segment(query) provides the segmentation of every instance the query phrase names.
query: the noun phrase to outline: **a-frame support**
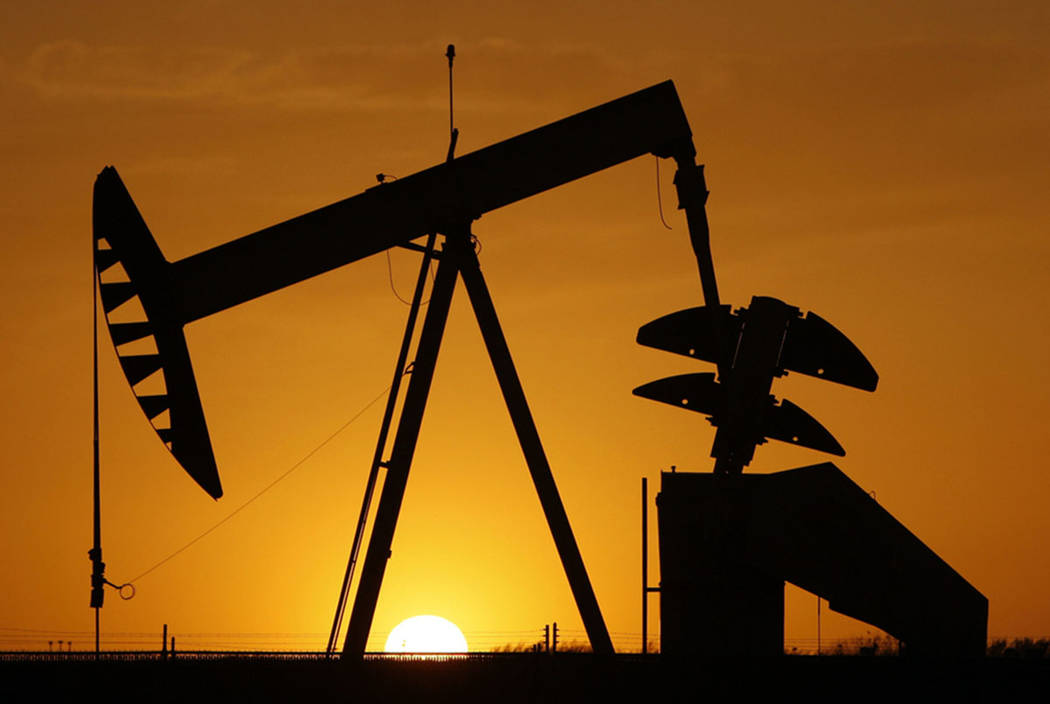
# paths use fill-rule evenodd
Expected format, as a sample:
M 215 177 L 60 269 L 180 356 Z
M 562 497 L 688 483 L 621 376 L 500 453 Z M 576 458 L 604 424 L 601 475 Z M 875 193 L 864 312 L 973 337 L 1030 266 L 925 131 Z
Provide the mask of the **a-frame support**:
M 468 226 L 448 233 L 440 259 L 390 457 L 385 464 L 387 471 L 351 615 L 343 650 L 345 659 L 361 659 L 371 628 L 416 445 L 456 282 L 461 274 L 528 466 L 593 651 L 598 654 L 613 654 L 613 647 L 540 440 L 472 243 Z

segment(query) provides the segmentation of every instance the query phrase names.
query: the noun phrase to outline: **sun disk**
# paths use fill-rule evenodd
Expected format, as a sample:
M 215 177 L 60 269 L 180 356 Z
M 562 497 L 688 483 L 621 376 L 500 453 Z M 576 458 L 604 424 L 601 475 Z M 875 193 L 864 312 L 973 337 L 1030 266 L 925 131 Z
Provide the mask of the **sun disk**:
M 462 632 L 454 623 L 441 617 L 432 615 L 419 615 L 407 619 L 398 624 L 391 632 L 385 644 L 385 651 L 395 653 L 448 653 L 467 652 L 468 644 Z

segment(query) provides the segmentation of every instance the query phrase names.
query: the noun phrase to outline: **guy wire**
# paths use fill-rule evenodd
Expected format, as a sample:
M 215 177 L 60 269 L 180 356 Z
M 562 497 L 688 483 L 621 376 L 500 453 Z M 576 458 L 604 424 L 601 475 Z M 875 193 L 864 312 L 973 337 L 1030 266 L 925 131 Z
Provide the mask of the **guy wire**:
M 214 531 L 232 518 L 288 476 L 334 439 L 390 391 L 392 386 L 388 386 L 327 438 L 296 462 L 287 470 L 275 479 L 229 514 L 178 549 L 173 552 L 133 579 L 128 581 L 129 585 L 136 582 L 160 567 Z

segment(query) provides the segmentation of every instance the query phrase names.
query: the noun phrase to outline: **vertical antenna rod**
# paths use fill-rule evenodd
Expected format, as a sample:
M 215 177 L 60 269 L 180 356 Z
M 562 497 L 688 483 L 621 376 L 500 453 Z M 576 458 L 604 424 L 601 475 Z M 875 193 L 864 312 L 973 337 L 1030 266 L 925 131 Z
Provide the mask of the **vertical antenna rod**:
M 455 56 L 455 48 L 453 44 L 448 44 L 445 56 L 446 56 L 448 61 L 449 77 L 449 114 L 450 142 L 446 158 L 447 163 L 453 161 L 456 143 L 458 139 L 458 129 L 454 128 L 453 111 L 453 63 Z
M 450 136 L 455 131 L 453 119 L 453 64 L 455 56 L 455 49 L 453 44 L 448 44 L 445 56 L 448 58 L 449 78 L 449 116 Z

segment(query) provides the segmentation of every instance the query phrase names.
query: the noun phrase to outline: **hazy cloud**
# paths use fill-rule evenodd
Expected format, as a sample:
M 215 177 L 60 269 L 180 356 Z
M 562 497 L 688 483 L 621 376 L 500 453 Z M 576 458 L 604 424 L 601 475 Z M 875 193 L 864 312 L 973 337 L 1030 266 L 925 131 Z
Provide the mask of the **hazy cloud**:
M 10 74 L 23 85 L 48 98 L 154 101 L 218 101 L 305 110 L 434 110 L 446 107 L 444 42 L 384 46 L 360 44 L 298 49 L 272 55 L 235 48 L 124 46 L 96 46 L 76 41 L 59 41 L 38 45 L 23 62 L 10 68 Z M 458 106 L 469 110 L 523 109 L 540 101 L 578 93 L 583 85 L 598 89 L 608 77 L 642 72 L 639 61 L 628 62 L 594 45 L 528 45 L 503 37 L 488 37 L 460 49 L 460 55 L 469 54 L 469 63 L 457 64 L 457 79 L 465 86 L 484 86 L 484 91 L 466 90 L 456 97 Z M 638 88 L 652 81 L 639 80 Z
M 370 67 L 378 63 L 404 65 L 411 51 L 405 47 L 383 49 L 384 61 L 378 61 L 376 48 L 357 46 L 297 51 L 271 56 L 240 49 L 198 47 L 94 46 L 72 40 L 40 44 L 15 71 L 18 80 L 44 97 L 182 101 L 215 100 L 276 105 L 290 108 L 349 107 L 372 109 L 387 107 L 390 102 L 370 87 Z
M 18 73 L 21 80 L 45 96 L 157 99 L 182 99 L 217 94 L 227 90 L 232 78 L 252 60 L 247 53 L 223 49 L 193 49 L 176 51 L 141 47 L 112 46 L 96 47 L 74 41 L 60 41 L 40 45 L 31 53 Z
M 725 57 L 719 62 L 735 88 L 744 88 L 758 100 L 789 104 L 805 103 L 832 116 L 840 106 L 849 105 L 870 110 L 917 110 L 942 107 L 959 107 L 992 97 L 1008 98 L 1012 94 L 1030 96 L 1033 83 L 1049 86 L 1047 69 L 1050 64 L 1050 52 L 992 42 L 951 42 L 916 40 L 873 45 L 771 55 L 742 55 Z M 987 109 L 987 103 L 978 103 L 978 108 Z

